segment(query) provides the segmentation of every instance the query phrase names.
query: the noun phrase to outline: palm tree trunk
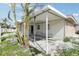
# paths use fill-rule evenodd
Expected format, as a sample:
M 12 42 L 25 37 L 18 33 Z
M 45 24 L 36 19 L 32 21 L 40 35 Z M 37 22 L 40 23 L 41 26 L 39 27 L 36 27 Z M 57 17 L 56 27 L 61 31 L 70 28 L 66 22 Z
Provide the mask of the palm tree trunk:
M 24 37 L 25 47 L 29 48 L 30 44 L 29 43 L 29 39 L 27 35 L 28 33 L 29 24 L 28 26 L 29 22 L 29 19 L 27 18 L 28 19 L 24 21 Z
M 26 3 L 22 5 L 24 6 L 23 10 L 24 8 L 24 24 L 23 22 L 24 26 L 24 37 L 23 42 L 24 40 L 24 46 L 25 48 L 29 48 L 29 43 L 28 34 L 27 36 L 28 32 L 27 34 L 28 30 L 29 24 L 28 26 L 29 22 L 29 16 L 28 9 L 29 11 L 28 4 L 29 3 Z
M 23 42 L 24 40 L 24 46 L 28 48 L 30 47 L 28 35 L 27 35 L 29 31 L 29 25 L 30 19 L 30 15 L 34 10 L 34 8 L 33 8 L 29 10 L 30 4 L 28 3 L 23 3 L 25 4 L 21 4 L 23 9 L 24 15 L 23 19 L 24 17 L 23 21 L 25 22 L 23 22 L 24 30 L 24 37 Z

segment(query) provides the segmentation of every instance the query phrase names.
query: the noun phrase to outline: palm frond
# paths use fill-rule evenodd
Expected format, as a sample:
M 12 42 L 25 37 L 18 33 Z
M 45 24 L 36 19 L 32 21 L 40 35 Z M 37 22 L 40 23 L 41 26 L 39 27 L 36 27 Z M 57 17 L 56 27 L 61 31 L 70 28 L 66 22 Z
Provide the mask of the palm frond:
M 11 13 L 10 9 L 8 13 L 8 19 L 12 21 L 13 21 L 11 17 L 10 18 Z
M 14 33 L 16 32 L 1 32 L 1 35 L 9 34 Z
M 34 13 L 34 11 L 36 7 L 37 6 L 35 6 L 31 8 L 29 12 L 30 15 L 33 11 Z
M 23 11 L 25 11 L 24 5 L 21 3 L 21 8 L 22 6 Z
M 3 41 L 7 39 L 16 38 L 16 34 L 13 32 L 4 32 L 0 34 L 2 34 L 2 35 L 0 39 L 2 40 L 0 41 Z

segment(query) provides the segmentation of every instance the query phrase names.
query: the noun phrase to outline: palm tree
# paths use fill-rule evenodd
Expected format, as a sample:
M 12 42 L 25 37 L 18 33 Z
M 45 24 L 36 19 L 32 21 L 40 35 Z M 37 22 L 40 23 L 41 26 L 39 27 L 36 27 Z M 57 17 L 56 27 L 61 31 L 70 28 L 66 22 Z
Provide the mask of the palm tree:
M 23 11 L 23 20 L 24 28 L 24 32 L 23 39 L 22 39 L 20 34 L 19 29 L 18 23 L 16 19 L 16 5 L 17 4 L 13 3 L 9 5 L 11 5 L 11 8 L 13 13 L 13 17 L 15 21 L 16 27 L 16 32 L 19 40 L 21 44 L 23 44 L 24 47 L 27 48 L 25 47 L 29 48 L 29 41 L 28 37 L 26 33 L 28 32 L 30 19 L 31 19 L 30 14 L 34 11 L 35 7 L 32 6 L 32 8 L 30 8 L 31 4 L 27 3 L 21 4 Z M 9 14 L 10 16 L 10 11 Z M 9 18 L 10 20 L 10 17 Z
M 21 4 L 21 5 L 23 9 L 23 13 L 24 11 L 23 16 L 24 14 L 23 18 L 24 30 L 24 37 L 23 35 L 24 39 L 23 38 L 24 42 L 24 46 L 28 48 L 29 48 L 29 39 L 27 35 L 29 33 L 27 33 L 29 29 L 29 23 L 31 19 L 30 14 L 34 11 L 35 7 L 32 6 L 31 10 L 30 8 L 31 4 L 27 3 L 23 3 L 25 4 Z

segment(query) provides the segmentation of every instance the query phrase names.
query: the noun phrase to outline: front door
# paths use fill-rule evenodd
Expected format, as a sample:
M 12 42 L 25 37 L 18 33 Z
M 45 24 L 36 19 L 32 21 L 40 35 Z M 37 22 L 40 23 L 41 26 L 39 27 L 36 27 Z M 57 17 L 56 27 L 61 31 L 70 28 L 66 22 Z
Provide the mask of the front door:
M 33 33 L 34 31 L 34 27 L 35 26 L 31 25 L 31 34 L 35 34 Z

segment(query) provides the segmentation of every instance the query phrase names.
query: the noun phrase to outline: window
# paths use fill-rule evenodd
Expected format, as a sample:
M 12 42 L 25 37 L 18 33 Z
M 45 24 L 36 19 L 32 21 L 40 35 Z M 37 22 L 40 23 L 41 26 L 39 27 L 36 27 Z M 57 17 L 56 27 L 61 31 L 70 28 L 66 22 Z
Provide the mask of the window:
M 40 25 L 37 25 L 37 29 L 40 30 Z

